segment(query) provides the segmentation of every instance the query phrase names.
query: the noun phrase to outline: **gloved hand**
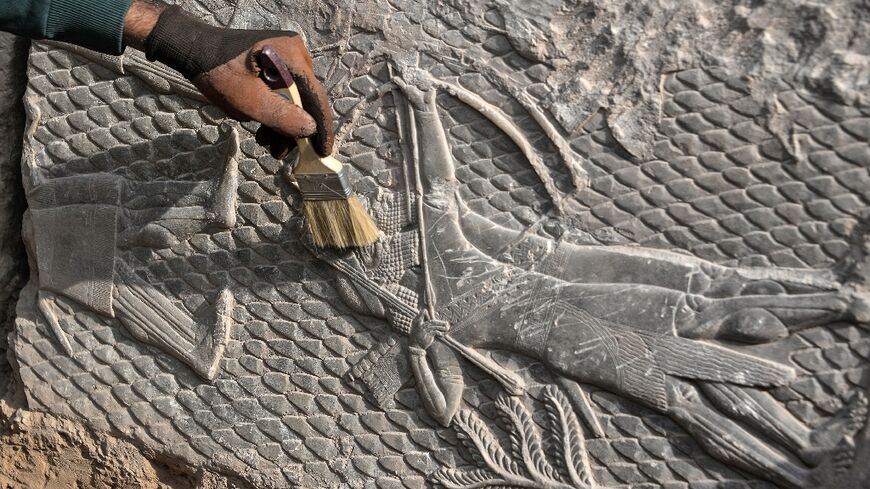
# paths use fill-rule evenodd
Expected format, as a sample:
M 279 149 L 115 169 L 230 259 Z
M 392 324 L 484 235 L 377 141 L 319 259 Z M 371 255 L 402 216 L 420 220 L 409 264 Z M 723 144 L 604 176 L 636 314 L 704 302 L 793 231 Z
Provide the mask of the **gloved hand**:
M 332 113 L 326 93 L 314 74 L 312 61 L 301 37 L 295 32 L 228 29 L 211 26 L 185 14 L 178 6 L 171 6 L 162 11 L 156 24 L 143 44 L 148 60 L 157 60 L 177 70 L 194 83 L 206 97 L 232 117 L 242 121 L 255 120 L 263 124 L 257 134 L 257 141 L 269 147 L 274 157 L 283 157 L 295 145 L 294 138 L 309 137 L 314 149 L 322 156 L 331 155 L 334 139 Z M 272 45 L 287 65 L 297 84 L 303 104 L 304 110 L 271 91 L 258 75 L 257 54 L 264 45 Z

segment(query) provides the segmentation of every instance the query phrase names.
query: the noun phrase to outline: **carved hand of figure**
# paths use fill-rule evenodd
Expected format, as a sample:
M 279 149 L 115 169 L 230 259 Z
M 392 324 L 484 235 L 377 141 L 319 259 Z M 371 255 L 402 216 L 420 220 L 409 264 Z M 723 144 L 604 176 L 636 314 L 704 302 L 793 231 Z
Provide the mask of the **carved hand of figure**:
M 422 79 L 422 77 L 418 76 L 411 78 L 414 75 L 407 75 L 410 79 L 410 83 L 401 77 L 394 77 L 393 82 L 401 89 L 410 105 L 416 110 L 422 111 L 426 111 L 426 95 L 431 90 L 431 86 L 427 87 L 427 89 L 421 88 L 418 83 L 414 83 L 414 81 Z M 405 70 L 411 73 L 416 73 L 420 70 Z
M 146 8 L 141 0 L 136 0 L 125 22 L 125 42 L 144 50 L 149 60 L 158 60 L 183 74 L 213 103 L 237 120 L 244 121 L 254 120 L 262 123 L 257 140 L 268 147 L 275 157 L 284 157 L 295 144 L 295 139 L 309 137 L 314 149 L 323 157 L 331 154 L 334 140 L 332 112 L 327 95 L 314 73 L 312 60 L 303 40 L 297 33 L 288 31 L 227 29 L 209 25 L 184 13 L 179 7 L 153 4 Z M 256 56 L 266 44 L 275 48 L 293 76 L 300 93 L 304 109 L 272 92 L 260 78 Z
M 410 345 L 426 350 L 431 346 L 436 336 L 441 335 L 449 331 L 449 323 L 445 321 L 431 319 L 429 313 L 425 311 L 415 319 L 410 332 Z

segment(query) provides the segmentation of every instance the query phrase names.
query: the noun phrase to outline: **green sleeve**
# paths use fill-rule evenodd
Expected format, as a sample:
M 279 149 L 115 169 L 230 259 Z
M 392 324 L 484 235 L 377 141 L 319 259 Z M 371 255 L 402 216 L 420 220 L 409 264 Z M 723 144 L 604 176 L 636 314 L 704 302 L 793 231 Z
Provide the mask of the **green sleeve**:
M 72 43 L 94 50 L 110 54 L 119 54 L 124 50 L 123 39 L 124 18 L 133 0 L 0 0 L 0 29 L 34 39 L 50 39 Z

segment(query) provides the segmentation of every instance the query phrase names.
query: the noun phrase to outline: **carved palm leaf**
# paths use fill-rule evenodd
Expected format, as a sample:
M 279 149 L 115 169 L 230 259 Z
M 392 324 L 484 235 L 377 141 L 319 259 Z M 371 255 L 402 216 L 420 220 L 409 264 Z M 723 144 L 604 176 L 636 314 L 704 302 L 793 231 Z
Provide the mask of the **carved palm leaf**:
M 478 469 L 466 470 L 442 467 L 437 470 L 432 474 L 433 482 L 438 486 L 448 489 L 488 488 L 501 487 L 507 487 L 506 482 L 498 476 L 490 471 L 485 469 Z
M 505 452 L 498 441 L 487 426 L 480 419 L 476 414 L 468 410 L 461 410 L 456 415 L 453 422 L 458 430 L 457 435 L 471 453 L 478 465 L 487 467 L 500 476 L 521 476 L 522 472 L 519 467 Z
M 567 397 L 556 387 L 551 385 L 546 387 L 543 392 L 551 428 L 556 446 L 555 451 L 558 455 L 558 467 L 563 470 L 572 484 L 578 487 L 590 487 L 594 485 L 585 444 L 585 439 L 578 420 Z
M 522 460 L 529 474 L 537 481 L 542 482 L 546 480 L 553 481 L 559 479 L 558 474 L 547 460 L 543 450 L 541 436 L 530 414 L 517 397 L 501 395 L 496 402 L 496 406 L 499 410 L 502 418 L 508 428 L 512 452 L 514 459 Z

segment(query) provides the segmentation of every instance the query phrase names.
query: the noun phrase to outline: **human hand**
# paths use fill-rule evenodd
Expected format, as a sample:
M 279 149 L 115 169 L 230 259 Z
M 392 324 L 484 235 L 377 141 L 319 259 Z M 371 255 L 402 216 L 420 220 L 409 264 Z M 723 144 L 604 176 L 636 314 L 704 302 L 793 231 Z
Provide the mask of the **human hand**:
M 449 322 L 438 320 L 431 320 L 428 312 L 425 311 L 417 317 L 412 325 L 409 337 L 411 345 L 426 350 L 433 343 L 435 336 L 441 335 L 445 333 L 449 330 Z
M 313 148 L 323 157 L 332 153 L 334 138 L 332 112 L 326 93 L 314 74 L 312 60 L 302 38 L 294 32 L 232 29 L 214 27 L 187 15 L 177 6 L 166 7 L 136 0 L 130 10 L 125 28 L 125 41 L 135 47 L 142 46 L 149 60 L 158 60 L 182 73 L 213 103 L 224 110 L 230 116 L 241 121 L 255 120 L 263 124 L 257 134 L 257 141 L 268 147 L 274 157 L 284 157 L 295 144 L 295 139 L 309 137 Z M 294 78 L 301 96 L 303 107 L 299 107 L 271 90 L 260 77 L 257 55 L 265 44 L 274 47 Z M 147 31 L 147 37 L 141 39 L 142 33 Z

